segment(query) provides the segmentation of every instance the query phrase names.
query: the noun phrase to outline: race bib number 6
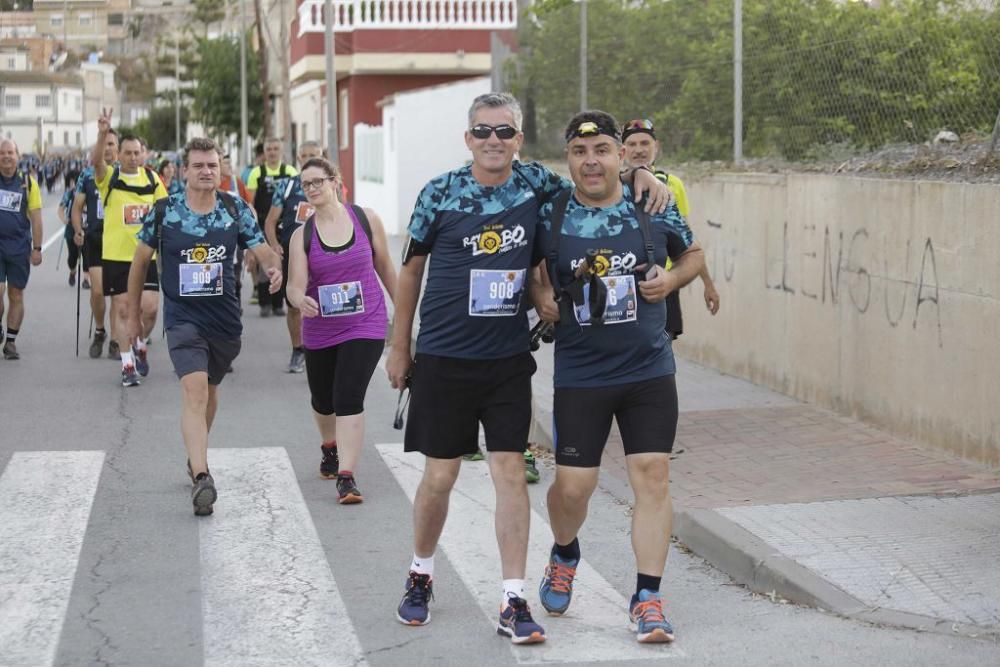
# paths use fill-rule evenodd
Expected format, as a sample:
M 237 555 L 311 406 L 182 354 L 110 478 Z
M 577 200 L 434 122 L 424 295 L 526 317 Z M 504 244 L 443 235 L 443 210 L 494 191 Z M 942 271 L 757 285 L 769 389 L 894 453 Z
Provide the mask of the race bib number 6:
M 183 297 L 200 296 L 217 296 L 223 294 L 222 262 L 202 264 L 179 264 L 179 295 Z
M 633 275 L 601 277 L 607 288 L 607 298 L 603 320 L 604 324 L 615 324 L 635 321 L 637 310 L 637 296 L 635 279 Z M 574 309 L 579 323 L 583 326 L 590 326 L 589 297 L 589 284 L 584 284 L 584 305 Z
M 524 284 L 525 270 L 479 270 L 475 269 L 470 272 L 470 291 L 469 316 L 515 316 L 519 311 Z

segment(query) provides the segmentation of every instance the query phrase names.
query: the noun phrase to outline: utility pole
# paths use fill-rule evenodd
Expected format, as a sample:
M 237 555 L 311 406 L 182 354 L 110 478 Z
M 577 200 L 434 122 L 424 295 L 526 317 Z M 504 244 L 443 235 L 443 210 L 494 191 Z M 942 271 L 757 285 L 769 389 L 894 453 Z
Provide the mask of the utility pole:
M 177 151 L 181 151 L 180 128 L 180 87 L 179 64 L 179 35 L 175 30 L 175 122 L 175 146 Z
M 734 0 L 734 91 L 733 144 L 733 161 L 738 164 L 743 158 L 742 146 L 743 140 L 743 78 L 742 27 L 742 0 Z
M 326 83 L 327 129 L 327 149 L 332 162 L 339 164 L 337 125 L 336 75 L 334 68 L 334 51 L 335 47 L 333 27 L 334 20 L 332 0 L 325 0 L 325 9 L 324 13 L 325 33 L 324 45 L 326 53 Z
M 248 105 L 247 72 L 246 33 L 245 0 L 237 0 L 240 5 L 240 31 L 239 35 L 240 53 L 240 85 L 241 119 L 240 149 L 239 154 L 241 166 L 249 166 L 252 160 L 248 142 Z
M 581 0 L 580 19 L 580 108 L 581 112 L 588 108 L 588 81 L 587 58 L 588 47 L 587 38 L 587 28 L 588 24 L 587 9 L 587 0 Z

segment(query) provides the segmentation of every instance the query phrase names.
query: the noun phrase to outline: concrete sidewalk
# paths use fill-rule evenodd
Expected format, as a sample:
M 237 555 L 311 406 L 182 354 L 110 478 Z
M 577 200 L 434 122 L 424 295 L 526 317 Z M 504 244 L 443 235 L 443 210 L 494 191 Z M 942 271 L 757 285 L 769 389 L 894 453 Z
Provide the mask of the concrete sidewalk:
M 677 382 L 681 414 L 672 462 L 671 483 L 675 509 L 674 536 L 687 547 L 755 591 L 870 622 L 1000 639 L 1000 471 L 900 440 L 858 421 L 798 401 L 678 358 Z M 551 448 L 552 345 L 543 345 L 535 357 L 539 368 L 533 380 L 535 407 L 532 441 Z M 620 436 L 613 427 L 602 465 L 601 487 L 625 502 L 632 501 Z

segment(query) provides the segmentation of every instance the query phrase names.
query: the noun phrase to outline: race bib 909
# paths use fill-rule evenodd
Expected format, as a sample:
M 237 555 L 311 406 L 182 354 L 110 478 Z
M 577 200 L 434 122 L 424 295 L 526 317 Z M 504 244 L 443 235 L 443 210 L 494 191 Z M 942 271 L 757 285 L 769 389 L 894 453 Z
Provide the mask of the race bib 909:
M 223 294 L 222 262 L 201 264 L 179 264 L 179 295 L 184 297 L 199 296 L 217 296 Z

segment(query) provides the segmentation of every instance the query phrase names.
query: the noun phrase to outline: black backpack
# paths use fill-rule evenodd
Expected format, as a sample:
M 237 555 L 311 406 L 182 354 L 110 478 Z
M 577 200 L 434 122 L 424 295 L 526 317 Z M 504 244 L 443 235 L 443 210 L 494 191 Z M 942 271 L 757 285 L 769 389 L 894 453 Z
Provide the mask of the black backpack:
M 375 256 L 375 251 L 372 239 L 372 232 L 370 222 L 365 213 L 363 208 L 354 204 L 350 204 L 351 209 L 361 226 L 367 238 L 372 249 L 372 255 Z M 308 256 L 313 236 L 315 232 L 315 214 L 310 216 L 303 226 L 303 247 L 306 254 Z
M 148 181 L 147 185 L 141 186 L 135 186 L 129 185 L 120 180 L 120 167 L 116 165 L 113 169 L 106 196 L 104 202 L 104 208 L 107 209 L 108 201 L 113 191 L 117 189 L 142 196 L 154 195 L 161 182 L 158 176 L 148 167 L 141 168 L 146 174 Z

